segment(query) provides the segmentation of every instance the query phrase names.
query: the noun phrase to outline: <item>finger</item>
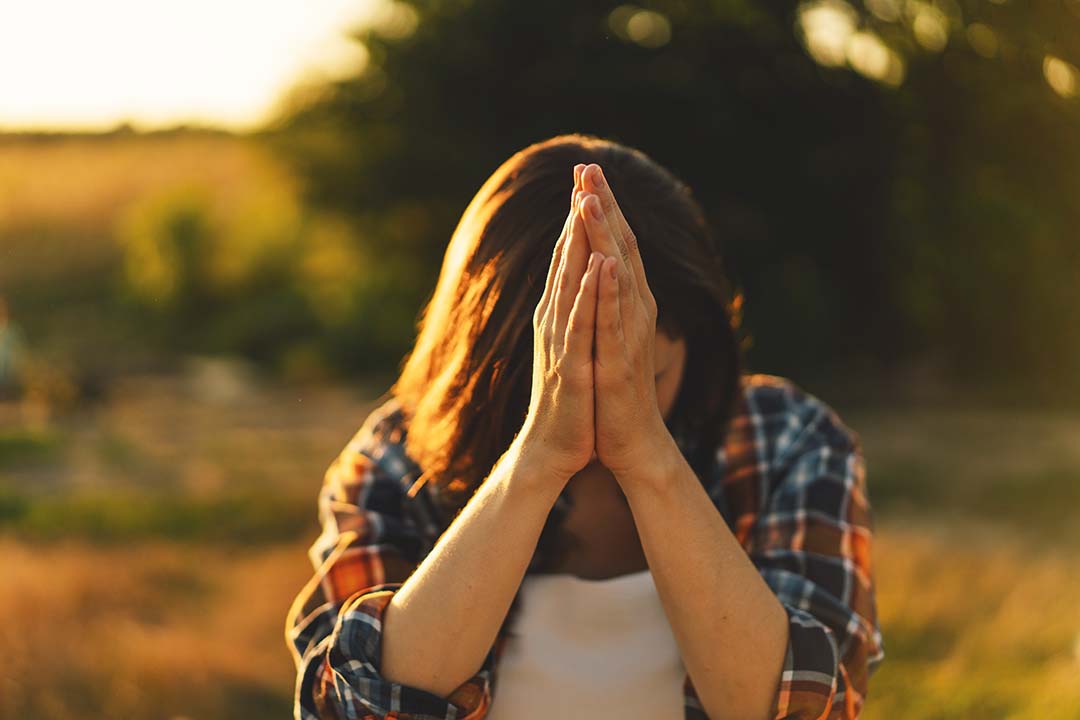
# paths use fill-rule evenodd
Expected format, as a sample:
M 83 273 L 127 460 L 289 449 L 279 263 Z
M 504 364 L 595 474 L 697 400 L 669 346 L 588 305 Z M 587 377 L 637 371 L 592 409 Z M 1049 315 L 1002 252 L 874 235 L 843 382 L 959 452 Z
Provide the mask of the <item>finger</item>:
M 582 182 L 585 188 L 599 197 L 605 215 L 617 236 L 619 243 L 621 256 L 627 266 L 632 269 L 637 289 L 643 296 L 648 287 L 646 276 L 636 237 L 625 218 L 609 184 L 605 179 L 601 167 L 596 164 L 589 164 L 583 173 Z
M 612 229 L 603 214 L 598 198 L 593 193 L 586 193 L 581 201 L 582 213 L 586 218 L 586 228 L 591 246 L 596 250 L 608 255 L 615 256 L 615 263 L 620 283 L 620 297 L 622 313 L 626 317 L 632 310 L 632 306 L 636 293 L 633 283 L 632 271 L 621 262 L 618 257 L 618 246 Z
M 563 251 L 573 218 L 577 211 L 580 192 L 575 188 L 571 198 L 571 207 L 553 251 L 545 283 L 545 287 L 538 305 L 540 316 L 546 312 L 551 300 L 558 268 L 562 261 Z
M 605 256 L 599 266 L 599 281 L 596 324 L 596 361 L 602 368 L 612 368 L 623 351 L 624 344 L 619 295 L 618 258 L 613 256 Z
M 574 174 L 575 188 L 581 188 L 581 176 L 587 165 L 580 163 L 574 166 Z
M 607 256 L 614 256 L 618 262 L 620 251 L 614 232 L 604 216 L 602 205 L 598 197 L 593 193 L 582 191 L 578 208 L 579 215 L 583 218 L 588 235 L 589 243 L 592 249 Z
M 564 250 L 564 255 L 555 289 L 554 304 L 554 321 L 553 328 L 556 350 L 561 350 L 568 320 L 579 284 L 584 273 L 588 252 L 584 226 L 579 216 L 575 214 Z
M 565 350 L 567 356 L 573 355 L 591 362 L 596 318 L 596 307 L 599 284 L 599 266 L 604 256 L 596 252 L 590 252 L 585 273 L 582 278 L 568 323 Z

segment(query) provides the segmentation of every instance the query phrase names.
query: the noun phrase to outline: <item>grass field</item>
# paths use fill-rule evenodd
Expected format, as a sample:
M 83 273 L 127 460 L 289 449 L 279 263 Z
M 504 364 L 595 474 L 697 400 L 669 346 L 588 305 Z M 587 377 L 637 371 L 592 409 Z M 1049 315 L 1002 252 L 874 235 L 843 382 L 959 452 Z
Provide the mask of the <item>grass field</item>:
M 182 378 L 127 380 L 106 403 L 57 423 L 49 440 L 3 440 L 0 473 L 6 495 L 5 538 L 0 544 L 6 581 L 0 587 L 0 654 L 7 659 L 0 692 L 0 716 L 7 718 L 176 718 L 285 717 L 289 711 L 293 672 L 283 640 L 284 611 L 310 571 L 304 549 L 315 533 L 314 502 L 322 471 L 364 417 L 372 389 L 291 389 L 256 384 L 221 396 L 220 378 L 207 388 L 205 368 Z M 895 410 L 845 413 L 865 442 L 878 526 L 875 560 L 887 660 L 873 680 L 867 718 L 1080 718 L 1080 569 L 1075 482 L 1080 466 L 1072 439 L 1080 418 L 1065 416 L 1020 419 L 1014 413 Z
M 0 403 L 0 718 L 14 720 L 288 717 L 294 674 L 283 636 L 285 611 L 310 571 L 305 549 L 316 534 L 315 497 L 325 468 L 361 423 L 387 379 L 370 378 L 367 385 L 291 384 L 232 360 L 170 356 L 167 374 L 133 374 L 131 358 L 145 352 L 139 326 L 118 322 L 127 308 L 117 290 L 123 250 L 116 234 L 129 213 L 188 187 L 200 187 L 225 219 L 244 227 L 244 212 L 295 207 L 294 184 L 260 149 L 243 139 L 199 134 L 145 138 L 61 139 L 34 142 L 0 139 L 0 289 L 27 335 L 36 368 L 26 403 Z M 868 719 L 1080 718 L 1080 412 L 978 407 L 952 400 L 943 407 L 838 407 L 863 440 L 877 525 L 874 563 L 887 659 L 871 683 Z M 222 244 L 240 254 L 246 235 L 224 234 Z M 330 251 L 321 263 L 335 269 L 351 264 Z M 89 367 L 97 374 L 98 394 L 84 394 Z

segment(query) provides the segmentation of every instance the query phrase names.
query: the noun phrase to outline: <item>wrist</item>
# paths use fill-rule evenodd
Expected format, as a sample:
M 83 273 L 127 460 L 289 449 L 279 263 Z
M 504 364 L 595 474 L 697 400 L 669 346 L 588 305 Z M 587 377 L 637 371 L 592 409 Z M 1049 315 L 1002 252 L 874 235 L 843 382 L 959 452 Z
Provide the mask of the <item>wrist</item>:
M 673 483 L 680 466 L 686 462 L 677 444 L 665 427 L 663 432 L 655 433 L 649 443 L 642 443 L 640 457 L 625 470 L 615 473 L 617 479 L 626 494 L 643 492 L 653 495 L 667 491 Z
M 541 436 L 526 426 L 515 438 L 507 452 L 516 476 L 520 476 L 525 482 L 539 486 L 552 488 L 559 493 L 576 471 L 570 471 L 559 464 L 557 455 L 546 448 Z

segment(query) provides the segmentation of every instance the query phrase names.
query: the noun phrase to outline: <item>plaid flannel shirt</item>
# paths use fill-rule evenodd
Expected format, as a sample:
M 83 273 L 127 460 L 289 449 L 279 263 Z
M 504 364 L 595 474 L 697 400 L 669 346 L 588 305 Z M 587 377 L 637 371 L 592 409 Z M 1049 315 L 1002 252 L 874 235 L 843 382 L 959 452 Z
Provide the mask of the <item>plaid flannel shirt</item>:
M 745 374 L 737 408 L 711 471 L 702 480 L 708 494 L 786 611 L 789 619 L 789 639 L 773 709 L 773 718 L 856 719 L 865 701 L 869 677 L 884 657 L 871 575 L 871 516 L 859 439 L 828 406 L 781 377 Z M 508 638 L 505 624 L 477 673 L 445 698 L 418 688 L 391 682 L 380 675 L 381 618 L 388 603 L 446 527 L 425 484 L 413 498 L 406 494 L 421 471 L 403 452 L 402 412 L 392 398 L 371 414 L 356 435 L 328 469 L 318 501 L 323 531 L 309 551 L 316 572 L 295 599 L 286 624 L 286 636 L 297 667 L 294 713 L 296 720 L 477 720 L 485 716 L 496 694 L 497 668 Z M 685 720 L 707 719 L 688 674 L 683 685 Z M 552 510 L 565 511 L 568 502 L 564 492 Z

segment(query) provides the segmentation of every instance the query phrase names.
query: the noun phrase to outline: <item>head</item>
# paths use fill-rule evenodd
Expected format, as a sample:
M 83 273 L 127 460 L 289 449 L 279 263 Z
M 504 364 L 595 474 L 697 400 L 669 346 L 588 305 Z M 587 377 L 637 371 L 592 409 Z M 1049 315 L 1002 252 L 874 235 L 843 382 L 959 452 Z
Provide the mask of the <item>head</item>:
M 636 237 L 649 284 L 657 303 L 656 373 L 658 405 L 670 428 L 687 439 L 696 471 L 703 468 L 722 441 L 736 397 L 741 369 L 736 332 L 736 313 L 718 249 L 701 209 L 684 184 L 640 151 L 592 136 L 564 135 L 526 147 L 504 162 L 482 186 L 465 211 L 448 245 L 435 291 L 420 318 L 416 343 L 391 391 L 400 400 L 407 419 L 406 451 L 415 459 L 444 502 L 460 508 L 506 450 L 524 421 L 530 400 L 533 344 L 532 313 L 542 293 L 550 259 L 568 211 L 575 163 L 599 163 Z

